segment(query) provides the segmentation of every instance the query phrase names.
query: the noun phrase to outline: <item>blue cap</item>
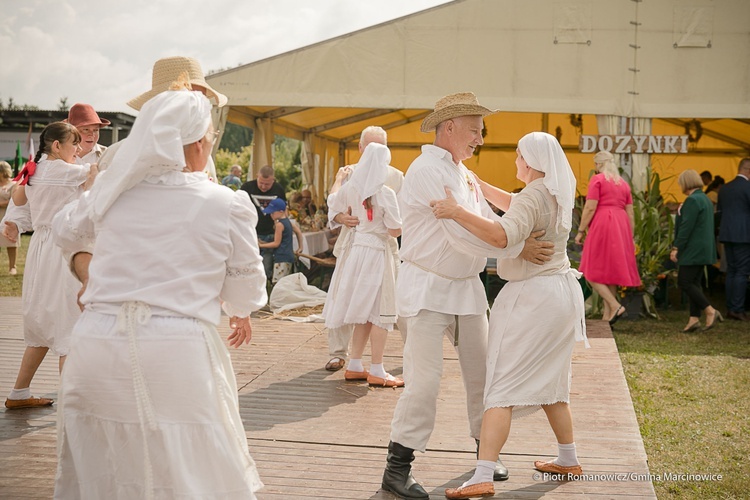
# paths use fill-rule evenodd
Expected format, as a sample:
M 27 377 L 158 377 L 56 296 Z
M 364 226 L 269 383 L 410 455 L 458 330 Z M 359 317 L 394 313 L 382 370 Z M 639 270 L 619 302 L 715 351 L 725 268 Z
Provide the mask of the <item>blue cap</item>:
M 263 209 L 263 213 L 267 215 L 279 211 L 284 211 L 286 208 L 286 202 L 282 199 L 277 197 L 269 202 L 269 204 Z

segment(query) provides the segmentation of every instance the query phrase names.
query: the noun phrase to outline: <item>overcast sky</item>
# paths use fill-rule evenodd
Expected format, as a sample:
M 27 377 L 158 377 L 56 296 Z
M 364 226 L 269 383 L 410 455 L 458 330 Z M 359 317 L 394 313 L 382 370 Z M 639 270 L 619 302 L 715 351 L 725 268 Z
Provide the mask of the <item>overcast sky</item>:
M 67 97 L 69 106 L 79 101 L 92 104 L 97 110 L 135 112 L 124 103 L 150 88 L 152 63 L 161 57 L 183 55 L 198 58 L 205 72 L 245 64 L 445 3 L 449 0 L 60 0 L 0 0 L 0 98 L 5 106 L 11 96 L 16 104 L 35 105 L 43 109 L 58 109 L 60 97 Z

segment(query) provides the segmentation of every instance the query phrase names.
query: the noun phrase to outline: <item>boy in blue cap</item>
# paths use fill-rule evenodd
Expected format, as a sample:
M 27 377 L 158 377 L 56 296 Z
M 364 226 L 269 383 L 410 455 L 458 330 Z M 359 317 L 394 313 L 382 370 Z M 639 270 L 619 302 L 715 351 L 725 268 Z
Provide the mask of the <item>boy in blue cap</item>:
M 288 219 L 286 211 L 286 202 L 280 198 L 275 198 L 263 209 L 263 213 L 270 216 L 274 220 L 275 228 L 274 237 L 273 241 L 267 242 L 259 241 L 259 247 L 275 249 L 273 255 L 273 259 L 274 265 L 273 269 L 272 284 L 274 284 L 284 277 L 291 273 L 295 255 L 293 248 L 292 234 L 295 233 L 298 240 L 298 248 L 297 253 L 301 252 L 302 246 L 302 236 L 300 230 Z

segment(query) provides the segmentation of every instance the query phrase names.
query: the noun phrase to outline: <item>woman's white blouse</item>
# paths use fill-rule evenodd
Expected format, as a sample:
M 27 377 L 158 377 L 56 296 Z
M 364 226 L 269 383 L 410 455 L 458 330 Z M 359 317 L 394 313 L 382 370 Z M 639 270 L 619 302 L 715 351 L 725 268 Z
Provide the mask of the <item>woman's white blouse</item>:
M 88 286 L 81 299 L 88 309 L 104 312 L 115 312 L 122 302 L 139 301 L 149 304 L 154 314 L 188 316 L 215 324 L 220 322 L 220 304 L 228 315 L 245 317 L 267 303 L 266 280 L 255 232 L 257 213 L 247 194 L 240 190 L 235 192 L 209 181 L 205 174 L 173 172 L 158 177 L 148 178 L 120 196 L 98 224 L 94 224 L 88 216 L 89 206 L 88 193 L 66 207 L 55 219 L 53 229 L 58 242 L 69 256 L 82 251 L 93 253 Z

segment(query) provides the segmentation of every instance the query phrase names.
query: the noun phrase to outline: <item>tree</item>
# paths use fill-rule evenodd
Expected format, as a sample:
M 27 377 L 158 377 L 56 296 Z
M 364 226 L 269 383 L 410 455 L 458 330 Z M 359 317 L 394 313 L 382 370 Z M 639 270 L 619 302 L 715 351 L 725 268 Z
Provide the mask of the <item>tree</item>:
M 248 145 L 252 144 L 253 136 L 253 129 L 227 122 L 222 137 L 219 147 L 220 149 L 224 149 L 234 153 L 239 153 Z
M 61 97 L 58 106 L 59 111 L 63 111 L 67 112 L 69 109 L 69 107 L 67 103 L 67 97 Z

